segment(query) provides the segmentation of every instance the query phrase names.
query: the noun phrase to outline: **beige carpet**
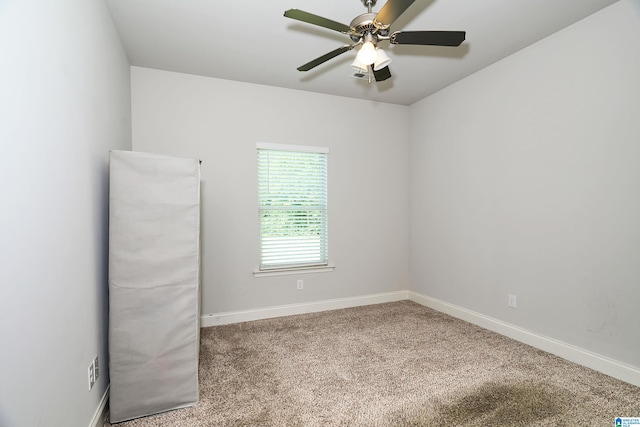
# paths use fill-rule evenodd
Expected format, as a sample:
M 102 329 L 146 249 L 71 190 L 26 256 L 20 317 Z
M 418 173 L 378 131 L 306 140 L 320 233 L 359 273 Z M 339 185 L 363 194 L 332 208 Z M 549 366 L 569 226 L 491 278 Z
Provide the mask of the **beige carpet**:
M 179 427 L 222 426 L 588 426 L 613 426 L 616 416 L 640 416 L 640 388 L 568 362 L 546 353 L 409 301 L 384 304 L 207 328 L 203 329 L 200 366 L 201 402 L 196 406 L 114 425 L 120 427 L 175 426 Z

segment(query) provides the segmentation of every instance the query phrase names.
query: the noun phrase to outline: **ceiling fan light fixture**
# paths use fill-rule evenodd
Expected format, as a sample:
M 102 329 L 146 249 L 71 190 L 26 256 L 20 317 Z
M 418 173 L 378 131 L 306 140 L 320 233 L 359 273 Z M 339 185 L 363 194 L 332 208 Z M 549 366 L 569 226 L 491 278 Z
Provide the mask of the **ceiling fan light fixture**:
M 376 61 L 377 55 L 376 49 L 372 42 L 367 41 L 363 45 L 359 51 L 356 57 L 357 61 L 358 61 L 362 64 L 367 65 L 371 65 Z
M 376 53 L 377 53 L 373 68 L 376 72 L 388 66 L 391 62 L 391 60 L 385 52 L 380 48 L 376 48 Z

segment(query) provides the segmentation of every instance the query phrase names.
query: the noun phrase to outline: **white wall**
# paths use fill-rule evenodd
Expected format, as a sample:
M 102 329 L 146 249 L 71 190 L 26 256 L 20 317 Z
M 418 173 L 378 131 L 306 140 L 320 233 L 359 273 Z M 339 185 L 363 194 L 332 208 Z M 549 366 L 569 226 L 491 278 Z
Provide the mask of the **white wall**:
M 0 186 L 2 208 L 0 214 L 0 426 L 7 427 L 60 426 L 85 427 L 90 424 L 107 387 L 107 276 L 108 150 L 131 148 L 129 65 L 103 1 L 67 0 L 0 0 Z M 96 354 L 102 361 L 102 376 L 92 391 L 88 392 L 87 367 Z
M 633 0 L 623 0 L 590 17 L 411 106 L 411 274 L 415 291 L 583 348 L 640 368 L 640 338 L 637 313 L 640 300 L 640 55 L 640 4 Z M 517 295 L 517 310 L 507 308 L 507 294 Z
M 398 106 L 142 68 L 132 67 L 133 148 L 137 150 L 198 157 L 202 160 L 203 237 L 202 245 L 203 314 L 210 314 L 365 295 L 408 289 L 408 107 Z M 329 158 L 329 226 L 330 260 L 337 268 L 332 272 L 299 275 L 255 278 L 252 274 L 258 263 L 257 169 L 256 146 L 257 141 L 274 143 L 328 146 L 331 151 Z M 304 291 L 296 291 L 296 279 L 304 279 Z

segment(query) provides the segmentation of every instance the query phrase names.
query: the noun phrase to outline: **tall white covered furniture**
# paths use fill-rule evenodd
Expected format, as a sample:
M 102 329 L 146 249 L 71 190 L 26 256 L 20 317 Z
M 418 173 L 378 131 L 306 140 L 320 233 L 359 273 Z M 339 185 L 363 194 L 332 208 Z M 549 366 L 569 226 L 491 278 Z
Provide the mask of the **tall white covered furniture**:
M 197 159 L 124 151 L 112 151 L 110 155 L 109 276 L 109 334 L 110 422 L 118 422 L 193 405 L 199 401 L 198 367 L 199 347 L 199 297 L 200 165 Z

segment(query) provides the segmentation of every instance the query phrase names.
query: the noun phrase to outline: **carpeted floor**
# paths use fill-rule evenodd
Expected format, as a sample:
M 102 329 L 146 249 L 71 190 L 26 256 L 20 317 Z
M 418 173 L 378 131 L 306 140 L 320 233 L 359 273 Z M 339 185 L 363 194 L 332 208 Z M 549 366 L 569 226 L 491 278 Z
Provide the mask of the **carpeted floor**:
M 640 388 L 625 383 L 409 301 L 377 305 L 214 327 L 202 329 L 200 364 L 201 401 L 197 406 L 113 425 L 118 427 L 285 426 L 612 426 L 616 416 L 640 416 Z

